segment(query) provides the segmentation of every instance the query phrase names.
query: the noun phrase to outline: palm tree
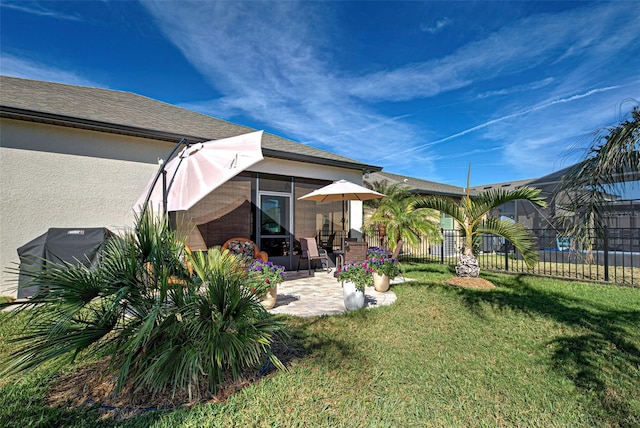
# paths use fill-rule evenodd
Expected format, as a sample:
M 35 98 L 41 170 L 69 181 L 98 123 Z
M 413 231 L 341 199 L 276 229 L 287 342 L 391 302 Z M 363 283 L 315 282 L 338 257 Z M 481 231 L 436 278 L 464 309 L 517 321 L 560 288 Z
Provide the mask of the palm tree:
M 439 227 L 434 220 L 438 217 L 436 212 L 432 210 L 417 210 L 412 206 L 418 201 L 419 197 L 409 192 L 408 187 L 401 183 L 389 184 L 387 180 L 371 182 L 371 184 L 367 183 L 368 187 L 388 196 L 384 198 L 365 202 L 366 206 L 373 209 L 371 216 L 365 221 L 365 230 L 372 231 L 377 230 L 384 246 L 384 240 L 392 245 L 401 239 L 411 245 L 418 245 L 421 238 L 440 240 Z
M 473 251 L 475 245 L 479 244 L 482 234 L 490 234 L 502 237 L 511 242 L 521 254 L 527 266 L 531 267 L 538 260 L 538 254 L 536 246 L 525 228 L 521 224 L 494 218 L 486 218 L 490 211 L 504 204 L 518 200 L 527 200 L 541 207 L 545 207 L 546 203 L 540 193 L 539 189 L 528 187 L 523 187 L 510 191 L 499 189 L 493 189 L 483 192 L 476 196 L 471 197 L 468 174 L 466 193 L 459 202 L 444 196 L 430 196 L 422 198 L 414 204 L 414 209 L 434 209 L 450 216 L 456 221 L 461 229 L 464 239 L 462 254 L 456 267 L 456 271 L 459 276 L 478 276 L 479 272 L 478 264 Z
M 579 218 L 569 225 L 568 233 L 581 240 L 587 240 L 590 229 L 594 228 L 598 236 L 603 237 L 606 223 L 605 214 L 611 193 L 622 183 L 628 183 L 640 180 L 640 109 L 637 105 L 632 110 L 628 119 L 615 126 L 602 129 L 596 132 L 592 143 L 588 148 L 585 158 L 582 162 L 569 169 L 554 192 L 553 199 L 558 206 L 569 212 L 576 213 Z

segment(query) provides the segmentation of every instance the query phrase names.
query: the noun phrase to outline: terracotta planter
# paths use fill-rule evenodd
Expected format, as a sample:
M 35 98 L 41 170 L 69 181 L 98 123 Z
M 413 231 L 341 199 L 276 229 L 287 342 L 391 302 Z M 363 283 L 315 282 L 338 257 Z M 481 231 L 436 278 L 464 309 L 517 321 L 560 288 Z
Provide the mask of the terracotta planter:
M 349 281 L 345 281 L 342 283 L 343 289 L 343 293 L 344 303 L 347 310 L 355 310 L 363 308 L 365 303 L 365 296 L 363 291 L 358 290 L 353 282 Z
M 390 286 L 390 278 L 388 275 L 384 274 L 378 274 L 374 271 L 373 274 L 374 289 L 379 292 L 386 292 L 389 290 Z
M 267 290 L 266 294 L 261 298 L 261 303 L 267 310 L 272 308 L 275 307 L 277 298 L 277 285 L 275 285 Z

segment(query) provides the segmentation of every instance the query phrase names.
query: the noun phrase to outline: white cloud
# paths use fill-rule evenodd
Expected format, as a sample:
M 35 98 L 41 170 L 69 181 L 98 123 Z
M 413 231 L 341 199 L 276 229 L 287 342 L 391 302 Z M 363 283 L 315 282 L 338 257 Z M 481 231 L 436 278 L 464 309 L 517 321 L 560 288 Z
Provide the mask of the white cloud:
M 185 106 L 216 116 L 248 116 L 302 142 L 373 164 L 392 165 L 394 170 L 414 169 L 419 177 L 437 176 L 436 160 L 452 159 L 454 155 L 434 154 L 435 145 L 455 140 L 467 145 L 465 138 L 477 137 L 478 144 L 492 144 L 478 149 L 477 154 L 505 151 L 504 165 L 526 165 L 539 170 L 562 150 L 562 140 L 576 138 L 595 118 L 571 113 L 570 107 L 580 105 L 583 111 L 589 111 L 589 103 L 610 103 L 632 84 L 626 76 L 616 79 L 609 67 L 604 67 L 636 42 L 636 34 L 640 33 L 640 17 L 631 3 L 610 3 L 589 5 L 558 14 L 531 16 L 461 47 L 447 56 L 358 76 L 351 74 L 332 61 L 333 35 L 336 24 L 319 3 L 303 2 L 192 2 L 189 6 L 159 1 L 145 4 L 164 33 L 222 96 L 218 99 L 195 101 Z M 368 102 L 401 102 L 434 97 L 464 88 L 470 92 L 462 103 L 480 102 L 502 94 L 504 101 L 492 116 L 476 121 L 453 135 L 435 137 L 429 130 L 428 121 L 421 125 L 412 124 L 404 117 L 388 118 Z M 536 71 L 529 80 L 522 78 L 524 71 Z
M 0 59 L 0 74 L 7 76 L 21 78 L 54 82 L 85 86 L 106 88 L 105 85 L 83 77 L 71 71 L 66 70 L 32 61 L 26 59 L 3 53 Z
M 630 45 L 637 42 L 636 34 L 640 31 L 640 17 L 634 4 L 607 4 L 594 8 L 589 7 L 554 15 L 536 15 L 503 28 L 483 39 L 466 45 L 446 57 L 408 65 L 394 69 L 382 71 L 365 76 L 354 77 L 348 87 L 352 94 L 367 100 L 406 101 L 414 99 L 433 97 L 442 93 L 466 87 L 484 81 L 561 61 L 569 57 L 584 56 L 594 74 L 599 72 L 598 61 L 624 50 Z
M 492 97 L 496 96 L 511 95 L 515 93 L 527 92 L 537 90 L 547 86 L 553 83 L 556 79 L 549 77 L 542 80 L 529 83 L 521 85 L 517 85 L 496 90 L 489 91 L 479 94 L 478 94 L 476 98 L 480 99 Z
M 348 157 L 375 164 L 380 157 L 420 139 L 421 131 L 415 127 L 380 114 L 351 97 L 346 89 L 344 80 L 337 76 L 325 53 L 330 40 L 324 40 L 326 28 L 334 24 L 319 16 L 313 3 L 258 2 L 244 3 L 192 3 L 190 9 L 158 1 L 157 3 L 145 3 L 167 36 L 211 84 L 224 94 L 220 99 L 193 102 L 183 105 L 218 117 L 239 114 L 251 117 L 283 132 L 290 137 Z M 352 151 L 354 147 L 368 147 L 365 151 Z
M 30 2 L 26 1 L 16 2 L 11 2 L 5 1 L 0 3 L 0 7 L 42 17 L 46 17 L 55 19 L 73 21 L 80 21 L 81 19 L 79 16 L 66 14 L 50 9 L 44 7 L 38 2 Z
M 459 138 L 471 133 L 484 129 L 502 122 L 507 121 L 539 111 L 549 108 L 558 104 L 568 103 L 574 101 L 596 94 L 603 92 L 619 89 L 621 86 L 613 86 L 611 87 L 597 88 L 581 94 L 576 94 L 565 98 L 550 100 L 517 112 L 512 113 L 496 118 L 461 131 L 443 138 L 420 145 L 415 146 L 400 153 L 404 154 L 415 151 Z
M 444 28 L 452 24 L 454 22 L 450 18 L 446 17 L 439 20 L 434 24 L 430 25 L 426 24 L 420 24 L 420 30 L 427 33 L 434 34 L 441 32 Z
M 502 158 L 503 164 L 534 172 L 539 176 L 567 166 L 581 159 L 585 154 L 583 149 L 588 146 L 597 130 L 615 123 L 620 119 L 618 112 L 626 107 L 621 104 L 627 94 L 634 94 L 636 99 L 640 99 L 640 82 L 637 82 L 635 90 L 632 86 L 624 86 L 599 92 L 594 91 L 581 97 L 573 97 L 546 104 L 546 109 L 533 110 L 527 114 L 512 121 L 499 124 L 491 128 L 491 132 L 486 132 L 484 137 L 491 141 L 500 142 L 507 142 Z

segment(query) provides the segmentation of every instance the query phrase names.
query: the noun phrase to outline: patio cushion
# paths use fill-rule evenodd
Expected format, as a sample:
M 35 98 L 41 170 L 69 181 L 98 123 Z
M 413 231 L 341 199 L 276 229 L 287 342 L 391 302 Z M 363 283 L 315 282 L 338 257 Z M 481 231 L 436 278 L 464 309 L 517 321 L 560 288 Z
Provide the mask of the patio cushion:
M 264 262 L 268 262 L 268 256 L 266 252 L 260 251 L 256 244 L 248 238 L 235 237 L 228 240 L 223 244 L 222 249 L 228 249 L 232 254 L 240 255 L 250 261 L 254 259 L 259 259 Z
M 233 240 L 229 242 L 229 251 L 237 255 L 241 255 L 249 259 L 253 259 L 254 255 L 254 243 L 250 241 L 239 241 Z

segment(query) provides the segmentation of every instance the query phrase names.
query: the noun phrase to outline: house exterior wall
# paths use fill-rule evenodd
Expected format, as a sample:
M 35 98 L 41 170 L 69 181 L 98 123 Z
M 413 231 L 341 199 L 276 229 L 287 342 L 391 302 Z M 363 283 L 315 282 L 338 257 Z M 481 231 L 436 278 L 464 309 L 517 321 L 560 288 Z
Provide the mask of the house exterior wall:
M 153 162 L 159 154 L 167 152 L 170 145 L 165 142 L 157 142 L 117 135 L 7 119 L 2 119 L 0 138 L 0 243 L 0 293 L 5 295 L 11 286 L 15 286 L 15 275 L 5 273 L 7 267 L 17 267 L 17 248 L 53 227 L 106 227 L 117 233 L 133 223 L 132 206 L 158 165 Z M 153 160 L 145 163 L 144 158 Z
M 6 272 L 8 268 L 17 268 L 19 260 L 16 249 L 53 227 L 106 227 L 117 233 L 133 225 L 134 216 L 131 208 L 158 167 L 157 160 L 166 156 L 175 145 L 164 141 L 9 119 L 0 119 L 0 249 L 0 295 L 15 295 L 16 275 Z M 362 179 L 359 171 L 313 164 L 268 158 L 249 169 L 258 172 L 311 178 L 334 181 L 343 178 L 360 184 Z M 351 221 L 352 228 L 361 228 L 361 220 L 356 213 Z

